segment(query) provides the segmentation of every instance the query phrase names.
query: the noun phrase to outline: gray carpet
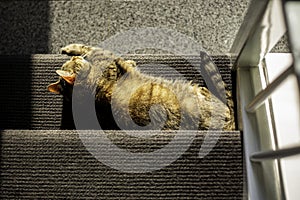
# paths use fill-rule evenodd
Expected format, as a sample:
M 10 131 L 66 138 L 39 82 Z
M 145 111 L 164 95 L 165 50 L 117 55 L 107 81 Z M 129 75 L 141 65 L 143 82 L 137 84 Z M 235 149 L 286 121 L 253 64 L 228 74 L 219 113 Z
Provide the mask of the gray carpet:
M 210 1 L 204 0 L 194 0 L 190 1 L 182 0 L 175 1 L 169 0 L 105 0 L 98 1 L 94 0 L 83 1 L 75 0 L 52 0 L 34 1 L 30 0 L 24 1 L 15 0 L 11 1 L 0 1 L 0 55 L 49 53 L 52 54 L 58 53 L 59 48 L 70 43 L 83 43 L 96 46 L 119 33 L 136 28 L 154 27 L 157 28 L 167 28 L 191 38 L 206 50 L 209 54 L 228 53 L 245 15 L 250 0 L 237 0 L 233 1 L 219 0 Z M 285 52 L 289 51 L 286 38 L 283 38 L 273 50 L 277 52 Z
M 203 158 L 198 157 L 199 150 L 207 133 L 203 132 L 196 132 L 196 136 L 189 149 L 174 162 L 168 166 L 157 171 L 136 174 L 119 171 L 105 165 L 94 158 L 83 144 L 76 131 L 23 131 L 7 130 L 1 132 L 2 141 L 1 154 L 1 182 L 0 199 L 7 199 L 171 199 L 229 199 L 242 199 L 243 191 L 243 171 L 240 132 L 211 132 L 211 137 L 219 137 L 217 144 L 207 156 Z M 118 132 L 109 131 L 105 133 L 117 145 L 130 151 L 140 152 L 147 150 L 153 151 L 168 143 L 175 133 L 165 132 L 161 135 L 148 140 L 126 138 Z M 162 156 L 172 154 L 174 150 L 186 144 L 184 134 L 179 134 L 180 143 Z M 81 133 L 81 137 L 95 137 L 95 131 L 93 134 L 87 133 Z M 118 157 L 115 152 L 111 152 L 111 157 Z M 163 158 L 152 157 L 153 162 Z M 97 132 L 96 137 L 102 134 Z M 138 161 L 143 165 L 143 160 Z

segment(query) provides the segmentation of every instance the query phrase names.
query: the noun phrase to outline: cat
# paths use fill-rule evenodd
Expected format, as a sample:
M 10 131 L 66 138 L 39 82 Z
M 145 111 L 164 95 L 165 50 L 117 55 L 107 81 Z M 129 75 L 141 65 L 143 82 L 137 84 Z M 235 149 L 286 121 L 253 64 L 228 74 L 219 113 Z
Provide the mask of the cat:
M 196 127 L 200 130 L 234 130 L 235 126 L 232 101 L 228 100 L 226 104 L 220 100 L 215 96 L 205 87 L 201 87 L 192 83 L 179 80 L 169 80 L 159 77 L 154 77 L 143 73 L 138 70 L 136 62 L 132 60 L 126 60 L 121 57 L 115 55 L 111 52 L 97 47 L 92 47 L 80 44 L 71 44 L 61 48 L 61 53 L 66 54 L 73 57 L 55 72 L 59 75 L 59 80 L 55 83 L 49 84 L 48 91 L 61 94 L 67 99 L 71 100 L 74 83 L 94 93 L 97 116 L 100 124 L 103 129 L 120 129 L 119 125 L 116 121 L 116 116 L 124 129 L 132 127 L 132 120 L 138 127 L 144 127 L 153 124 L 158 127 L 162 124 L 161 129 L 166 130 L 193 129 Z M 227 91 L 227 97 L 231 96 Z

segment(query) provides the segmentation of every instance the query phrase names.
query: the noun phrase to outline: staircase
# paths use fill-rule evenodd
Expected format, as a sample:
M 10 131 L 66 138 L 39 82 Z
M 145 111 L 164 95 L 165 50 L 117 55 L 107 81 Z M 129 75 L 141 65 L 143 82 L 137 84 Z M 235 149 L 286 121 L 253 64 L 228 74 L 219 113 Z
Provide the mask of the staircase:
M 96 46 L 119 33 L 134 28 L 154 27 L 172 29 L 176 34 L 180 33 L 197 42 L 208 52 L 215 55 L 211 56 L 229 90 L 234 89 L 231 75 L 232 57 L 222 54 L 229 51 L 250 0 L 227 1 L 223 0 L 209 1 L 134 0 L 72 1 L 67 0 L 21 1 L 13 0 L 0 2 L 0 63 L 1 67 L 0 84 L 0 199 L 208 199 L 242 199 L 246 191 L 243 164 L 242 133 L 238 131 L 225 132 L 215 131 L 188 131 L 179 133 L 168 131 L 147 139 L 127 136 L 121 131 L 78 132 L 75 128 L 72 113 L 72 105 L 61 97 L 47 91 L 47 85 L 57 80 L 56 71 L 69 57 L 56 54 L 62 46 L 72 43 L 81 43 Z M 176 146 L 164 153 L 166 157 L 173 155 L 174 151 L 187 145 L 187 150 L 169 165 L 155 171 L 135 173 L 127 172 L 133 169 L 118 170 L 105 164 L 95 157 L 83 138 L 98 141 L 98 146 L 108 144 L 100 138 L 105 135 L 121 149 L 134 153 L 150 153 L 169 145 L 174 137 L 179 137 Z M 154 54 L 127 56 L 137 62 L 141 71 L 155 76 L 160 75 L 173 78 L 183 78 L 205 86 L 205 82 L 191 64 L 196 65 L 200 62 L 199 55 L 189 55 L 189 62 L 179 56 L 159 55 Z M 201 148 L 212 148 L 209 154 L 200 158 Z M 174 41 L 180 43 L 179 47 L 189 48 L 189 44 L 179 41 Z M 149 158 L 155 164 L 161 159 L 154 156 Z M 185 140 L 188 134 L 194 134 L 192 140 Z M 117 152 L 110 151 L 114 158 L 119 156 Z M 130 135 L 139 134 L 134 131 L 129 131 Z M 165 66 L 169 66 L 171 70 L 166 70 Z M 144 134 L 153 133 L 146 130 Z M 140 165 L 144 164 L 142 159 Z M 207 143 L 206 138 L 210 138 Z
M 55 72 L 69 57 L 53 54 L 37 54 L 29 56 L 1 56 L 2 73 L 0 74 L 1 108 L 0 124 L 1 132 L 1 199 L 144 199 L 243 199 L 243 163 L 241 135 L 239 131 L 224 132 L 214 131 L 188 131 L 177 134 L 179 141 L 173 148 L 177 149 L 185 145 L 190 141 L 185 140 L 185 134 L 194 133 L 194 137 L 188 149 L 177 159 L 166 167 L 153 171 L 148 172 L 132 173 L 115 169 L 96 159 L 93 154 L 83 141 L 82 137 L 88 138 L 95 137 L 95 134 L 91 135 L 89 131 L 82 133 L 75 130 L 70 103 L 64 101 L 61 96 L 52 94 L 47 91 L 46 86 L 57 79 Z M 190 63 L 196 64 L 200 62 L 200 58 L 196 56 L 190 56 L 189 62 L 179 56 L 161 55 L 131 55 L 127 57 L 136 60 L 141 71 L 154 75 L 164 72 L 164 76 L 175 77 L 179 75 L 173 71 L 165 71 L 159 68 L 167 65 L 174 69 L 187 79 L 204 86 L 205 84 L 200 74 L 194 71 Z M 130 137 L 120 131 L 96 131 L 96 137 L 100 138 L 99 144 L 106 145 L 100 136 L 104 134 L 114 142 L 117 146 L 130 152 L 152 152 L 170 143 L 175 136 L 176 132 L 166 131 L 154 137 L 146 139 Z M 231 66 L 231 57 L 223 55 L 216 55 L 211 57 L 217 66 L 224 81 L 230 90 L 232 89 Z M 213 147 L 209 154 L 201 158 L 199 152 L 203 144 Z M 204 143 L 206 136 L 217 139 L 216 144 Z M 171 155 L 175 149 L 167 150 L 165 155 Z M 154 164 L 159 158 L 151 157 Z M 118 156 L 116 152 L 111 151 L 110 155 Z

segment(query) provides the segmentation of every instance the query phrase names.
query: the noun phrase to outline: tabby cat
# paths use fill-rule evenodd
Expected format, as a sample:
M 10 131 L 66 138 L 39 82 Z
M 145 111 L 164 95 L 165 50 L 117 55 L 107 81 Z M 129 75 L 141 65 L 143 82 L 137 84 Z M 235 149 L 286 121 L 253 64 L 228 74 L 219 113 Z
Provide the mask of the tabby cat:
M 231 101 L 226 104 L 221 101 L 216 97 L 206 88 L 186 82 L 178 80 L 169 80 L 159 77 L 154 77 L 140 72 L 136 66 L 135 61 L 130 60 L 126 60 L 100 48 L 92 47 L 79 44 L 71 44 L 61 49 L 62 53 L 73 57 L 63 65 L 60 70 L 55 71 L 59 76 L 59 80 L 55 83 L 48 85 L 48 91 L 61 94 L 67 99 L 71 99 L 74 85 L 79 85 L 94 92 L 97 115 L 100 124 L 103 129 L 121 129 L 115 119 L 123 123 L 122 128 L 132 129 L 132 121 L 141 128 L 156 123 L 157 127 L 163 122 L 161 129 L 167 130 L 174 129 L 194 129 L 195 126 L 200 130 L 233 130 L 235 126 Z M 79 76 L 84 77 L 84 83 L 82 78 L 79 81 Z

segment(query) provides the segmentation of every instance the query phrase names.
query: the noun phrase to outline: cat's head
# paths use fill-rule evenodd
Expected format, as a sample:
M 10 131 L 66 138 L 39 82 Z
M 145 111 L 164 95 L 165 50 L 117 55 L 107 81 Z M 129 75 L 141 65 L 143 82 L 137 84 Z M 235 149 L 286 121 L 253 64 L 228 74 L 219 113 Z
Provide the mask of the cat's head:
M 81 57 L 79 56 L 73 56 L 70 60 L 63 64 L 63 65 L 60 70 L 56 70 L 57 75 L 59 75 L 59 80 L 56 82 L 49 85 L 48 86 L 48 90 L 51 92 L 62 95 L 68 99 L 72 96 L 72 91 L 73 87 L 76 77 L 81 69 L 83 68 L 87 68 L 89 65 L 89 63 Z
M 136 63 L 131 60 L 124 60 L 121 58 L 107 59 L 103 59 L 91 60 L 89 61 L 80 56 L 73 56 L 70 61 L 65 62 L 60 70 L 56 70 L 56 72 L 59 76 L 59 80 L 56 82 L 49 85 L 48 88 L 49 91 L 54 93 L 63 95 L 67 99 L 71 100 L 72 94 L 73 86 L 77 77 L 78 77 L 79 73 L 81 74 L 81 78 L 83 77 L 87 79 L 87 83 L 92 84 L 97 83 L 100 79 L 110 81 L 116 81 L 124 74 L 130 72 L 135 71 Z M 85 72 L 87 75 L 82 76 Z

